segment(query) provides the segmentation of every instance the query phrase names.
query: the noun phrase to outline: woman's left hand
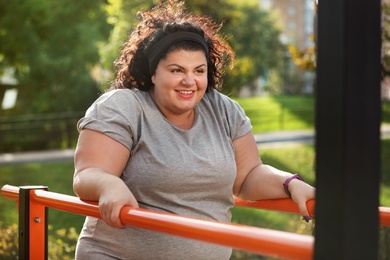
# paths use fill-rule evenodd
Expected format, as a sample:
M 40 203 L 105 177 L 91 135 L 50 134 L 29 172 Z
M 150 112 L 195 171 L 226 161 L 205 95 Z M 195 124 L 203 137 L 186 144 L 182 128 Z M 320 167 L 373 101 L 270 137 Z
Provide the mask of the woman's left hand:
M 291 192 L 291 197 L 295 203 L 297 203 L 300 212 L 306 221 L 307 221 L 315 216 L 309 214 L 306 203 L 309 200 L 315 199 L 315 188 L 304 182 L 297 179 L 291 180 L 288 186 L 290 194 Z

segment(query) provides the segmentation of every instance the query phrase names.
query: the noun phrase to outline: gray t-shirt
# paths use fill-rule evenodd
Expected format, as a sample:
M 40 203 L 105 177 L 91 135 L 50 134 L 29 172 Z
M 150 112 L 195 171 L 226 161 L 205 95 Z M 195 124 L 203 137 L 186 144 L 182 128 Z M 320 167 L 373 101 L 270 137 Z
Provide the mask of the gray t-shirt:
M 217 91 L 208 91 L 195 108 L 195 120 L 191 129 L 185 130 L 175 127 L 161 113 L 148 92 L 136 90 L 122 89 L 104 93 L 87 111 L 86 116 L 79 121 L 78 129 L 88 128 L 101 132 L 120 142 L 131 151 L 131 156 L 121 177 L 132 192 L 142 208 L 209 220 L 215 220 L 221 222 L 231 222 L 230 210 L 234 205 L 232 192 L 236 171 L 233 141 L 251 131 L 251 124 L 241 107 L 234 101 Z M 107 259 L 109 256 L 122 259 L 229 259 L 231 252 L 229 248 L 132 227 L 121 229 L 113 229 L 100 220 L 88 216 L 80 237 L 77 250 L 77 259 Z M 97 256 L 90 258 L 94 253 L 101 254 L 101 258 Z

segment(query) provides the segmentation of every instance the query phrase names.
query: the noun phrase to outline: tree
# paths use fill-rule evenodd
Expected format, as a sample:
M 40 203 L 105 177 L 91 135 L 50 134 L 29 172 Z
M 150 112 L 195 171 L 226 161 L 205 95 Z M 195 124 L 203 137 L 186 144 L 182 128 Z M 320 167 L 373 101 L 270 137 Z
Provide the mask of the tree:
M 20 113 L 33 113 L 60 112 L 85 110 L 97 96 L 98 91 L 96 82 L 92 79 L 90 71 L 99 60 L 97 42 L 102 41 L 106 38 L 110 29 L 106 22 L 105 12 L 102 7 L 106 4 L 104 0 L 90 1 L 80 1 L 76 0 L 62 1 L 38 0 L 0 0 L 0 70 L 7 68 L 13 68 L 19 84 L 20 99 L 15 110 Z
M 232 1 L 226 0 L 217 0 L 213 1 L 201 0 L 192 0 L 185 3 L 187 10 L 196 14 L 212 17 L 216 22 L 224 24 L 221 31 L 236 52 L 236 65 L 232 72 L 226 77 L 223 92 L 233 95 L 237 94 L 241 86 L 254 83 L 252 82 L 261 75 L 267 74 L 267 71 L 277 68 L 283 61 L 284 48 L 279 41 L 280 31 L 274 27 L 274 22 L 269 14 L 260 10 L 257 1 L 249 1 L 238 4 Z M 113 71 L 113 62 L 116 58 L 122 45 L 126 40 L 130 32 L 138 22 L 136 15 L 137 11 L 150 9 L 157 2 L 150 0 L 108 0 L 109 4 L 106 8 L 109 22 L 113 27 L 108 42 L 101 46 L 101 60 L 105 69 Z
M 253 82 L 260 76 L 266 78 L 274 72 L 278 70 L 281 74 L 284 60 L 285 47 L 279 40 L 281 31 L 275 25 L 276 23 L 270 13 L 260 9 L 257 3 L 253 4 L 248 3 L 242 3 L 236 6 L 234 15 L 229 23 L 227 23 L 225 31 L 230 36 L 231 42 L 237 56 L 235 68 L 226 80 L 225 92 L 235 95 L 243 85 L 248 85 L 254 87 Z
M 316 49 L 315 44 L 311 47 L 304 49 L 299 49 L 293 45 L 289 45 L 288 48 L 289 51 L 295 65 L 299 68 L 305 71 L 315 72 L 316 68 Z
M 101 86 L 103 89 L 107 87 L 107 84 L 113 77 L 114 68 L 113 63 L 118 57 L 120 51 L 124 43 L 125 43 L 133 29 L 139 21 L 136 14 L 141 10 L 148 10 L 155 5 L 156 1 L 152 0 L 107 0 L 108 4 L 105 6 L 105 10 L 107 17 L 107 22 L 112 28 L 107 41 L 103 42 L 99 45 L 100 61 L 103 70 L 108 72 L 107 75 L 100 75 L 103 83 Z

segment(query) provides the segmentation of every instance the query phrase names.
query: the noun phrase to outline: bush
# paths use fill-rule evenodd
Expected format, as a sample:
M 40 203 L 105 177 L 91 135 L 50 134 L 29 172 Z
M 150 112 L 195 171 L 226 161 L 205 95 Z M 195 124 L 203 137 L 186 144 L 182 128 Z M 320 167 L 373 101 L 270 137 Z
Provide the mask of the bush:
M 18 254 L 18 227 L 15 223 L 13 225 L 0 229 L 0 253 L 1 259 L 16 259 Z
M 74 227 L 68 229 L 62 228 L 50 233 L 48 239 L 48 258 L 51 259 L 64 259 L 62 260 L 74 259 L 76 243 L 79 235 Z M 13 225 L 0 229 L 0 259 L 18 259 L 18 227 L 15 223 Z M 48 230 L 52 231 L 53 227 L 49 224 Z

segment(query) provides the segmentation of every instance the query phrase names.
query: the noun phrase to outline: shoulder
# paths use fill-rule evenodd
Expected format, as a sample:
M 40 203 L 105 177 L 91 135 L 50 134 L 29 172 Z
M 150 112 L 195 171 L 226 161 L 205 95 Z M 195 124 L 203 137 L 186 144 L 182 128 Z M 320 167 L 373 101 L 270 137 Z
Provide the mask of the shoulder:
M 144 99 L 145 97 L 146 92 L 144 92 L 134 89 L 136 90 L 130 89 L 114 89 L 116 90 L 111 90 L 104 93 L 96 100 L 96 103 L 101 103 L 121 101 L 126 101 L 134 99 L 140 99 L 138 98 Z
M 144 104 L 148 103 L 148 99 L 149 93 L 142 91 L 130 89 L 117 89 L 115 90 L 111 90 L 102 94 L 94 103 L 91 107 L 104 107 L 108 109 L 114 109 L 112 110 L 121 109 L 119 110 L 138 107 L 142 107 Z
M 241 111 L 242 109 L 240 105 L 234 100 L 228 96 L 216 90 L 211 90 L 213 91 L 206 92 L 204 97 L 204 101 L 215 107 L 219 109 L 223 109 L 228 111 L 232 109 L 237 109 Z
M 232 140 L 242 136 L 250 131 L 252 128 L 249 118 L 246 116 L 245 112 L 240 105 L 236 101 L 225 95 L 215 90 L 205 93 L 205 95 L 202 104 L 206 107 L 207 111 L 206 113 L 212 114 L 214 116 L 214 120 L 219 122 L 223 125 L 231 139 Z

